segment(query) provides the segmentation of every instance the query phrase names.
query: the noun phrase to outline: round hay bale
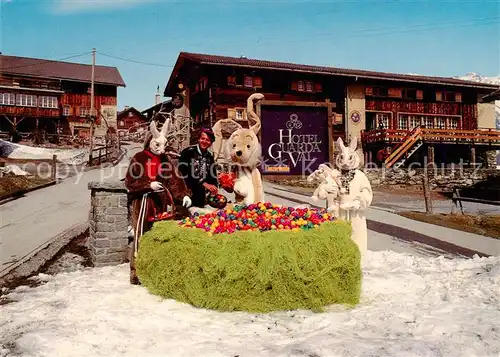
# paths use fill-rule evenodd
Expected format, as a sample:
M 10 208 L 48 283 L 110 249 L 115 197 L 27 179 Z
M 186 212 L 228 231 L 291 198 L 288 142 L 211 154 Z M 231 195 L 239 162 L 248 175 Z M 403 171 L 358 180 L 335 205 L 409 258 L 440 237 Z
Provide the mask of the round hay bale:
M 308 309 L 315 311 L 323 311 L 323 307 L 333 304 L 344 304 L 353 305 L 359 302 L 362 275 L 359 249 L 350 237 L 351 225 L 344 221 L 327 222 L 314 229 L 295 232 L 289 230 L 255 231 L 238 231 L 232 234 L 223 233 L 211 237 L 201 229 L 181 227 L 175 220 L 156 223 L 142 238 L 137 261 L 137 273 L 141 282 L 152 294 L 190 304 L 196 307 L 225 311 L 267 312 L 285 310 Z

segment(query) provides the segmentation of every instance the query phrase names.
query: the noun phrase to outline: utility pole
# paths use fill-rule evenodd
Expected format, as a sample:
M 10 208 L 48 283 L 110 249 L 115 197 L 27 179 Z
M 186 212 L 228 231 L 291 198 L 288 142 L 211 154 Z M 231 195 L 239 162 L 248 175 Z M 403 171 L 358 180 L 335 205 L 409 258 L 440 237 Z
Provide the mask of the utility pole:
M 89 159 L 89 166 L 93 165 L 92 164 L 93 142 L 93 138 L 94 134 L 93 132 L 95 119 L 94 112 L 94 90 L 95 68 L 95 55 L 96 51 L 93 47 L 92 54 L 91 79 L 91 91 L 90 114 L 90 136 Z

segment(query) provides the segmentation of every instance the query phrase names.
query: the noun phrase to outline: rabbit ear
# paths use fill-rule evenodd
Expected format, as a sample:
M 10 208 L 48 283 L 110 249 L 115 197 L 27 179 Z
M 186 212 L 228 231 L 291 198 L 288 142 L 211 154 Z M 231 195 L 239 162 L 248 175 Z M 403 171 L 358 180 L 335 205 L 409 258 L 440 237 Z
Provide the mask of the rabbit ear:
M 357 143 L 357 137 L 352 137 L 349 144 L 349 148 L 351 152 L 352 152 L 356 151 Z
M 214 125 L 212 129 L 216 137 L 221 136 L 225 138 L 230 136 L 236 131 L 243 128 L 242 127 L 241 125 L 235 121 L 231 119 L 221 119 Z
M 157 128 L 156 126 L 156 122 L 153 120 L 152 120 L 149 127 L 154 139 L 156 139 L 160 137 L 160 133 Z
M 337 140 L 337 143 L 341 150 L 344 151 L 345 147 L 345 146 L 341 137 L 340 136 Z
M 167 118 L 164 123 L 161 130 L 161 134 L 166 137 L 169 131 L 170 127 L 170 120 L 171 119 Z

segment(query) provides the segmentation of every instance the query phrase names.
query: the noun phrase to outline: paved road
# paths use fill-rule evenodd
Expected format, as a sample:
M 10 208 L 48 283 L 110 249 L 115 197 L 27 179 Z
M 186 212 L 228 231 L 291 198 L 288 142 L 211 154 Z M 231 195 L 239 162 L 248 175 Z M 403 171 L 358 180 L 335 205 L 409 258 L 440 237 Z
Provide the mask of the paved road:
M 414 253 L 453 255 L 471 256 L 477 253 L 481 255 L 500 255 L 500 240 L 484 236 L 438 226 L 409 219 L 390 212 L 377 209 L 369 209 L 367 213 L 369 232 L 369 250 L 382 250 L 386 249 L 400 251 L 401 249 Z M 308 195 L 289 191 L 285 187 L 265 182 L 266 200 L 271 200 L 279 204 L 296 205 L 301 203 L 315 205 Z
M 90 192 L 87 185 L 91 181 L 101 181 L 123 178 L 131 156 L 141 148 L 138 144 L 127 146 L 127 153 L 117 166 L 82 172 L 75 176 L 69 178 L 56 185 L 32 192 L 23 197 L 0 206 L 0 277 L 15 267 L 24 258 L 34 254 L 54 237 L 62 232 L 88 220 L 90 205 Z

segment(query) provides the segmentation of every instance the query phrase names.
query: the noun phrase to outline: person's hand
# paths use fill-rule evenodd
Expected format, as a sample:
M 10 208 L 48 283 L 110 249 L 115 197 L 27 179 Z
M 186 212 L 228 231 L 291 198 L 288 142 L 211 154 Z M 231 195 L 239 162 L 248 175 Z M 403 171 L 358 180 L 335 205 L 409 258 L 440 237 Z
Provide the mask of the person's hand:
M 218 190 L 216 186 L 206 183 L 204 183 L 203 185 L 209 192 L 210 190 L 210 193 L 214 195 L 217 194 Z
M 184 196 L 183 201 L 183 206 L 187 208 L 189 208 L 191 206 L 192 202 L 189 196 Z
M 159 191 L 164 189 L 164 187 L 161 183 L 157 181 L 152 181 L 154 182 L 151 182 L 150 186 L 153 191 Z
M 345 210 L 359 210 L 361 205 L 360 206 L 360 202 L 357 200 L 352 200 L 354 201 L 347 202 L 340 204 L 340 209 Z

